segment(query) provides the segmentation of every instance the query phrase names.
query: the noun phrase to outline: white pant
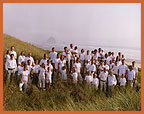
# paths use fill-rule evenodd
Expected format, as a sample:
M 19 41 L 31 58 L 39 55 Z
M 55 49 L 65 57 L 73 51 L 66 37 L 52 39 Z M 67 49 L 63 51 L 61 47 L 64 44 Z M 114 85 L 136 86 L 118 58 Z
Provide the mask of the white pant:
M 22 88 L 24 84 L 24 92 L 26 92 L 27 88 L 28 81 L 21 81 L 23 82 L 19 84 L 20 91 L 22 91 Z
M 45 77 L 41 76 L 39 76 L 39 85 L 40 89 L 41 87 L 45 88 Z
M 80 72 L 76 72 L 78 73 L 78 79 L 81 80 L 82 80 L 82 77 Z
M 62 80 L 67 80 L 67 74 L 66 73 L 62 73 Z
M 106 92 L 106 82 L 104 81 L 100 81 L 100 86 L 101 92 L 104 88 L 104 92 Z

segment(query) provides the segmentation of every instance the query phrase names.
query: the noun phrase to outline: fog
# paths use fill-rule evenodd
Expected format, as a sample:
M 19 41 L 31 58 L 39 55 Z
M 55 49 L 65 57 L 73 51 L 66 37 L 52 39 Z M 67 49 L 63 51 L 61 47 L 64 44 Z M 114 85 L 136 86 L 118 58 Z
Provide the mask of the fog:
M 41 44 L 45 43 L 49 37 L 53 37 L 59 42 L 63 42 L 67 43 L 74 42 L 72 43 L 91 44 L 98 44 L 110 46 L 116 46 L 135 47 L 140 49 L 141 43 L 141 3 L 133 3 L 117 4 L 111 3 L 107 4 L 105 3 L 101 4 L 95 3 L 91 4 L 81 3 L 77 4 L 59 3 L 61 4 L 56 3 L 38 4 L 12 4 L 8 3 L 8 4 L 4 3 L 4 11 L 3 15 L 4 21 L 3 25 L 4 27 L 4 33 L 14 36 L 22 40 L 30 42 L 36 44 L 40 43 Z

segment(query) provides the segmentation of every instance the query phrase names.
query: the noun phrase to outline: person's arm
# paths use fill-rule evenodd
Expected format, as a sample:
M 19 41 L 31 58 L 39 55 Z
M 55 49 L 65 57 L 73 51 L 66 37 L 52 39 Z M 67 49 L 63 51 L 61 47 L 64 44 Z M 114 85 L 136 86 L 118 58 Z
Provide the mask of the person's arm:
M 6 61 L 5 68 L 7 71 L 8 69 L 8 61 Z
M 20 59 L 20 55 L 18 58 L 18 65 L 20 65 L 21 64 Z
M 119 67 L 118 69 L 117 75 L 119 78 Z
M 125 76 L 127 79 L 128 70 L 126 70 Z
M 20 74 L 20 83 L 22 83 L 22 74 Z
M 58 63 L 58 74 L 60 71 L 60 63 Z
M 28 83 L 30 83 L 30 76 L 28 74 Z

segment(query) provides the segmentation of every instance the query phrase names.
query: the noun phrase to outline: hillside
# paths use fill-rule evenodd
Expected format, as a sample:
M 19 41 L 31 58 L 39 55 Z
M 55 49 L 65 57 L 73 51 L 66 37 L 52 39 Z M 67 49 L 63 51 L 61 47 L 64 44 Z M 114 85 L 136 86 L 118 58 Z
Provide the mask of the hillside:
M 141 93 L 140 82 L 141 72 L 139 68 L 138 85 L 137 87 L 132 89 L 128 88 L 121 90 L 117 86 L 115 89 L 114 95 L 111 97 L 106 96 L 103 92 L 97 91 L 91 88 L 85 83 L 78 83 L 77 85 L 73 85 L 71 82 L 71 78 L 69 76 L 67 82 L 64 82 L 57 78 L 57 82 L 51 88 L 49 92 L 44 91 L 40 91 L 36 86 L 29 87 L 29 90 L 27 94 L 24 93 L 19 91 L 18 84 L 15 77 L 14 78 L 14 82 L 8 87 L 5 83 L 6 73 L 4 69 L 4 75 L 3 102 L 3 106 L 4 111 L 67 111 L 65 110 L 74 111 L 111 111 L 121 110 L 124 111 L 136 111 L 141 110 Z M 34 58 L 39 59 L 43 57 L 43 53 L 48 52 L 50 52 L 49 51 L 38 48 L 37 47 L 21 41 L 11 36 L 4 34 L 4 53 L 13 45 L 18 54 L 20 54 L 21 50 L 25 51 L 26 56 L 28 52 L 32 52 L 33 54 Z

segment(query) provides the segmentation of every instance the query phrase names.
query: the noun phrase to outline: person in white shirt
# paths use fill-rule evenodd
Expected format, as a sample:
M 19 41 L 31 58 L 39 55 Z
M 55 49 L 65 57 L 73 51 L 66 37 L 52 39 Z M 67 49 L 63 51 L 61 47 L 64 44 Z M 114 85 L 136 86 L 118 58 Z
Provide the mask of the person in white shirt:
M 11 49 L 10 54 L 14 54 L 14 59 L 17 59 L 17 54 L 15 50 L 14 51 L 14 46 L 11 46 Z
M 20 79 L 20 75 L 21 73 L 24 69 L 25 61 L 22 61 L 20 65 L 19 64 L 17 68 L 18 74 L 17 72 L 18 77 L 17 75 L 18 81 L 19 83 Z
M 40 64 L 41 66 L 43 62 L 44 63 L 47 65 L 47 60 L 48 60 L 46 52 L 43 57 L 43 59 L 41 59 Z
M 75 83 L 77 83 L 78 79 L 78 75 L 76 69 L 77 68 L 73 68 L 72 78 L 72 82 Z
M 25 55 L 24 51 L 21 51 L 21 53 L 19 57 L 18 58 L 18 64 L 20 65 L 22 61 L 25 61 Z
M 57 56 L 57 51 L 56 53 L 54 46 L 52 49 L 52 52 L 50 52 L 49 56 L 52 64 L 53 60 L 54 62 L 54 58 L 55 60 Z
M 38 74 L 39 76 L 39 85 L 40 89 L 44 89 L 45 88 L 45 84 L 46 72 L 46 68 L 45 63 L 42 63 L 41 68 L 40 66 Z
M 119 81 L 122 75 L 123 75 L 127 78 L 128 77 L 126 77 L 128 72 L 128 68 L 126 64 L 125 66 L 125 60 L 122 60 L 122 64 L 120 66 L 119 64 L 118 71 L 118 84 L 119 82 Z
M 109 65 L 109 70 L 113 70 L 114 64 L 112 61 L 114 60 L 110 60 Z
M 107 60 L 104 61 L 104 66 L 102 67 L 106 68 L 107 71 L 109 71 L 109 66 L 107 64 Z
M 58 66 L 60 59 L 60 54 L 58 52 L 57 57 L 53 62 L 54 74 L 54 81 L 55 81 L 59 74 L 58 71 Z
M 126 82 L 127 82 L 125 77 L 124 76 L 123 74 L 122 77 L 120 79 L 120 87 L 122 87 L 122 88 L 126 86 Z
M 112 93 L 113 95 L 114 87 L 117 83 L 117 81 L 115 75 L 113 75 L 113 71 L 110 71 L 110 75 L 108 77 L 108 92 L 111 97 Z
M 75 64 L 74 62 L 74 67 L 75 67 L 78 74 L 79 81 L 80 80 L 82 80 L 81 71 L 81 66 L 80 59 L 78 57 Z
M 63 65 L 61 73 L 62 77 L 62 80 L 67 80 L 67 76 L 66 67 L 64 66 Z
M 134 71 L 132 66 L 130 66 L 128 71 L 127 78 L 128 82 L 128 86 L 133 87 L 133 83 L 135 79 L 135 71 Z
M 96 48 L 94 51 L 94 56 L 95 60 L 98 60 L 98 53 Z
M 119 67 L 117 61 L 115 61 L 115 62 L 112 69 L 113 72 L 116 77 L 117 81 L 118 79 L 118 69 Z
M 20 74 L 20 82 L 19 87 L 21 92 L 22 90 L 23 84 L 24 86 L 24 92 L 28 91 L 27 90 L 27 85 L 30 81 L 29 70 L 28 72 L 27 65 L 24 65 L 24 69 Z
M 95 72 L 93 75 L 93 79 L 92 83 L 94 88 L 97 90 L 98 90 L 99 84 L 99 79 L 97 78 L 97 74 Z
M 92 75 L 95 73 L 96 73 L 96 66 L 94 60 L 91 60 L 91 63 L 88 68 L 88 71 L 91 71 Z
M 49 90 L 52 82 L 52 75 L 51 68 L 49 67 L 47 67 L 46 78 L 46 90 Z
M 61 55 L 58 65 L 58 73 L 61 73 L 63 65 L 64 66 L 66 67 L 66 60 L 65 62 L 64 57 L 65 56 Z M 60 77 L 62 76 L 60 75 L 59 75 Z
M 71 54 L 70 67 L 70 71 L 72 71 L 73 65 L 73 60 L 72 56 L 74 48 L 73 44 L 70 44 L 70 49 L 69 50 Z
M 106 68 L 103 69 L 105 70 L 101 72 L 99 76 L 100 80 L 100 89 L 102 92 L 103 88 L 105 93 L 106 93 L 106 85 L 108 74 L 107 70 L 106 69 Z
M 5 62 L 10 59 L 10 50 L 7 50 L 5 57 L 5 61 L 3 62 L 7 63 Z
M 77 58 L 79 57 L 78 53 L 78 49 L 77 46 L 75 46 L 73 51 L 71 52 L 72 54 L 73 65 L 75 63 Z
M 85 61 L 89 61 L 90 63 L 91 57 L 89 50 L 87 50 L 87 52 L 84 57 L 85 59 Z
M 122 61 L 123 59 L 126 60 L 126 57 L 125 59 L 124 54 L 121 55 L 123 56 L 119 59 Z
M 84 72 L 84 73 L 88 73 L 88 69 L 90 64 L 88 60 L 86 62 L 85 60 Z
M 81 67 L 82 71 L 82 76 L 84 73 L 84 67 L 85 61 L 83 60 L 85 60 L 84 56 L 85 58 L 84 49 L 81 49 L 80 58 Z
M 29 52 L 27 57 L 25 59 L 26 64 L 28 64 L 28 60 L 32 60 L 31 61 L 30 65 L 33 66 L 31 65 L 35 65 L 34 60 L 32 56 L 32 54 L 33 53 Z
M 104 69 L 104 62 L 100 62 L 100 66 L 98 68 L 98 74 L 100 74 Z
M 93 80 L 93 78 L 91 72 L 92 71 L 88 71 L 88 73 L 85 77 L 85 81 L 89 84 L 91 84 Z
M 115 60 L 114 52 L 112 52 L 111 55 L 111 59 L 114 60 Z
M 10 57 L 10 59 L 6 61 L 5 68 L 7 72 L 7 78 L 8 84 L 12 82 L 12 79 L 17 69 L 17 64 L 15 59 L 14 58 L 14 54 L 11 54 Z
M 39 60 L 36 60 L 35 62 L 35 66 L 33 68 L 33 74 L 34 72 L 33 77 L 33 81 L 36 86 L 37 86 L 38 82 L 38 74 L 40 66 L 39 64 Z
M 33 78 L 33 66 L 31 66 L 31 60 L 28 60 L 27 67 L 29 72 L 30 80 L 30 84 L 32 84 Z
M 136 62 L 134 60 L 132 63 L 133 70 L 135 71 L 135 76 L 134 85 L 136 88 L 138 74 L 138 68 L 135 66 Z

